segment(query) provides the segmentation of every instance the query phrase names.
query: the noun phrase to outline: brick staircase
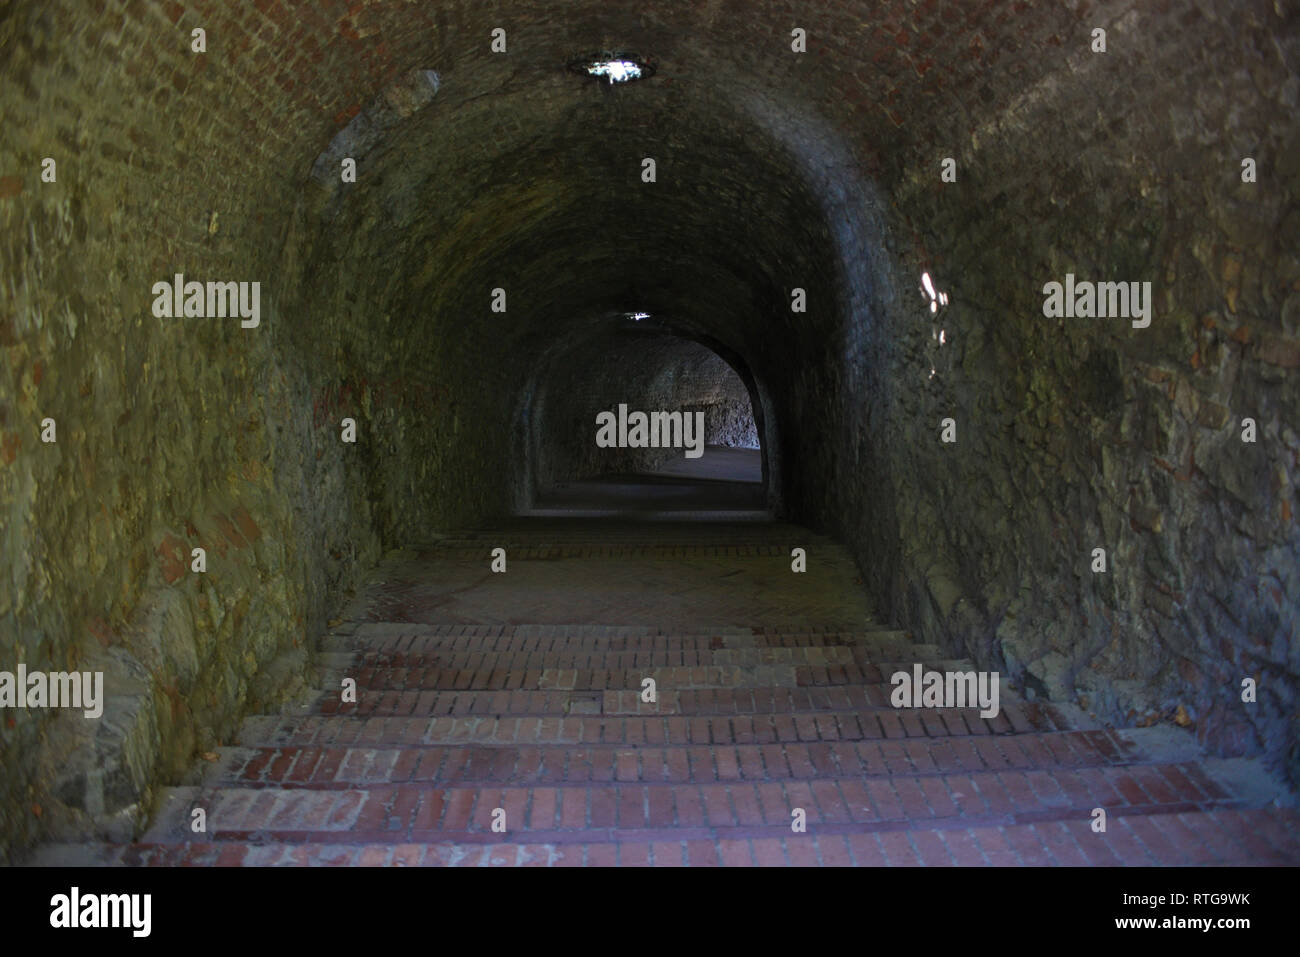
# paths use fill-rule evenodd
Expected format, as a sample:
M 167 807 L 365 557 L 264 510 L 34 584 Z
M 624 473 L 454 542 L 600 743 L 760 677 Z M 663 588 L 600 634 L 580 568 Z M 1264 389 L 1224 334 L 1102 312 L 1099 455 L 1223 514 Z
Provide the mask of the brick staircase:
M 239 745 L 222 748 L 195 786 L 171 788 L 139 844 L 44 847 L 37 863 L 171 864 L 744 865 L 1096 865 L 1294 863 L 1300 860 L 1300 823 L 1295 812 L 1251 799 L 1193 755 L 1160 756 L 1123 733 L 1002 689 L 999 715 L 983 719 L 977 709 L 899 710 L 889 704 L 889 675 L 919 662 L 931 670 L 974 670 L 974 665 L 872 622 L 847 552 L 797 527 L 773 524 L 625 526 L 538 520 L 456 537 L 393 555 L 321 645 L 319 694 L 302 708 L 246 720 Z M 504 576 L 487 572 L 490 548 L 506 547 L 511 565 Z M 809 550 L 809 572 L 791 574 L 788 550 L 797 544 Z M 189 831 L 194 807 L 206 810 L 206 834 Z M 343 678 L 356 681 L 357 703 L 340 701 Z M 1107 811 L 1105 834 L 1090 828 L 1095 806 Z M 804 809 L 806 832 L 791 830 L 794 809 Z M 645 678 L 655 679 L 657 699 L 641 700 Z

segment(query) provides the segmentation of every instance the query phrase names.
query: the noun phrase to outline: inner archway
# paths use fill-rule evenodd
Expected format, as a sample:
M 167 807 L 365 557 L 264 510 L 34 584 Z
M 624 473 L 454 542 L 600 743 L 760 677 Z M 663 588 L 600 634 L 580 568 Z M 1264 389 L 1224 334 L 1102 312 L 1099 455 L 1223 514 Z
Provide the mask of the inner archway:
M 771 443 L 759 388 L 742 360 L 717 343 L 706 344 L 647 313 L 631 312 L 611 314 L 597 333 L 550 349 L 521 400 L 518 416 L 516 511 L 522 514 L 681 514 L 706 512 L 749 513 L 752 517 L 769 516 L 771 475 L 767 453 Z

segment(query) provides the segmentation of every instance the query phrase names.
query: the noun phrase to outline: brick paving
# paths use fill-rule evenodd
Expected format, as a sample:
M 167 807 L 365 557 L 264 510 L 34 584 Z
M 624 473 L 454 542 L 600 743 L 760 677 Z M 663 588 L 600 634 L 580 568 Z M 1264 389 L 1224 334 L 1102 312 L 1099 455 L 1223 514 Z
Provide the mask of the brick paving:
M 890 706 L 888 676 L 919 661 L 928 668 L 973 670 L 972 665 L 875 622 L 844 550 L 793 525 L 624 525 L 535 520 L 453 537 L 393 554 L 321 644 L 318 692 L 309 706 L 246 720 L 238 744 L 221 749 L 197 786 L 170 789 L 148 832 L 135 845 L 47 846 L 37 862 L 145 865 L 813 866 L 1286 864 L 1300 862 L 1300 823 L 1294 810 L 1256 806 L 1196 760 L 1162 760 L 1125 736 L 1002 689 L 999 715 L 984 718 L 974 708 L 899 710 Z M 487 572 L 491 547 L 507 547 L 510 568 L 500 576 Z M 809 572 L 790 572 L 789 548 L 808 548 Z M 206 833 L 188 830 L 195 806 L 206 811 Z M 356 681 L 357 702 L 341 701 L 342 679 Z M 1107 811 L 1105 834 L 1090 828 L 1096 806 Z M 657 701 L 641 700 L 645 678 L 656 680 Z M 791 830 L 795 809 L 802 809 L 807 831 Z

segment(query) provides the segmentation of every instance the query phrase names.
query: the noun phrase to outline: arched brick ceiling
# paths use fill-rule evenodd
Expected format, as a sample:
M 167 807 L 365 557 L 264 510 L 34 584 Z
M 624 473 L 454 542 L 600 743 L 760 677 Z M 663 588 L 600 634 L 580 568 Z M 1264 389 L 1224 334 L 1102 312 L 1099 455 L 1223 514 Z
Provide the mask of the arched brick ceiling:
M 611 89 L 548 64 L 525 84 L 515 71 L 498 87 L 503 68 L 492 60 L 445 76 L 434 102 L 385 134 L 381 142 L 359 160 L 359 183 L 342 189 L 324 208 L 313 262 L 323 274 L 338 274 L 336 263 L 366 261 L 374 287 L 363 297 L 381 311 L 400 312 L 410 321 L 439 315 L 462 335 L 485 334 L 501 353 L 534 353 L 572 322 L 587 322 L 610 310 L 650 310 L 707 332 L 754 359 L 760 348 L 794 349 L 811 335 L 807 323 L 836 321 L 835 250 L 826 199 L 815 176 L 851 174 L 817 169 L 819 142 L 767 127 L 777 108 L 768 103 L 766 114 L 733 101 L 724 77 L 693 95 L 661 73 L 657 77 Z M 802 286 L 821 307 L 796 317 L 789 312 L 789 289 Z M 506 288 L 512 314 L 505 320 L 487 311 L 490 289 Z M 656 183 L 641 182 L 642 158 L 656 159 Z
M 740 1 L 684 4 L 407 2 L 151 5 L 140 1 L 88 18 L 79 8 L 75 40 L 97 61 L 116 55 L 121 70 L 76 77 L 83 87 L 101 84 L 102 122 L 90 114 L 68 138 L 103 141 L 100 153 L 156 173 L 138 202 L 157 210 L 154 221 L 179 252 L 202 235 L 209 209 L 170 212 L 167 197 L 190 194 L 196 172 L 215 184 L 203 206 L 222 206 L 230 241 L 278 246 L 289 209 L 306 185 L 313 162 L 352 118 L 413 69 L 437 70 L 442 86 L 432 104 L 384 137 L 339 212 L 338 241 L 422 301 L 459 296 L 457 312 L 478 314 L 484 284 L 528 288 L 530 303 L 548 302 L 558 316 L 596 310 L 630 294 L 660 298 L 660 310 L 693 304 L 701 314 L 720 317 L 796 285 L 829 284 L 827 239 L 880 195 L 888 198 L 948 149 L 1023 114 L 1083 74 L 1095 110 L 1119 105 L 1129 82 L 1159 68 L 1123 42 L 1175 25 L 1201 26 L 1204 14 L 1170 5 L 895 2 L 871 6 L 810 2 L 793 8 Z M 632 50 L 656 61 L 656 76 L 610 91 L 564 70 L 570 57 L 601 48 Z M 11 15 L 37 42 L 20 52 L 10 71 L 25 83 L 74 21 L 57 7 L 32 8 Z M 629 224 L 642 241 L 594 243 L 582 224 Z M 1111 28 L 1113 50 L 1102 67 L 1087 51 L 1088 32 L 1097 24 Z M 638 161 L 648 154 L 659 162 L 659 183 L 642 186 Z M 558 276 L 561 260 L 576 271 L 562 291 L 528 278 Z M 912 217 L 895 223 L 925 245 L 926 222 Z M 189 52 L 189 30 L 207 30 L 208 54 Z M 794 26 L 807 30 L 807 54 L 789 49 Z M 491 32 L 506 30 L 507 54 L 490 52 Z M 872 229 L 852 225 L 847 233 L 860 243 L 876 238 Z M 1138 130 L 1104 122 L 1115 139 Z M 1005 170 L 1010 188 L 1021 171 Z M 690 295 L 672 293 L 677 279 Z
M 232 13 L 227 5 L 164 6 L 180 29 L 200 24 L 210 31 L 215 72 L 202 71 L 184 90 L 221 82 L 221 65 L 238 74 L 253 100 L 262 104 L 249 118 L 279 129 L 284 141 L 319 142 L 406 70 L 422 66 L 438 70 L 450 86 L 472 97 L 536 86 L 552 89 L 567 82 L 561 74 L 567 59 L 597 49 L 626 49 L 654 59 L 660 71 L 652 86 L 667 106 L 669 90 L 681 95 L 672 105 L 694 102 L 709 89 L 785 91 L 803 107 L 848 123 L 870 147 L 869 169 L 912 137 L 929 138 L 929 123 L 964 114 L 971 126 L 1078 55 L 1092 26 L 1108 26 L 1128 13 L 1133 4 L 1047 4 L 895 0 L 870 6 L 822 2 L 785 5 L 740 0 L 664 5 L 557 0 L 500 5 L 472 2 L 327 2 L 301 5 L 271 1 Z M 508 54 L 495 55 L 488 48 L 492 29 L 506 29 Z M 790 31 L 797 26 L 807 31 L 807 54 L 792 55 Z M 1171 5 L 1154 4 L 1161 14 Z

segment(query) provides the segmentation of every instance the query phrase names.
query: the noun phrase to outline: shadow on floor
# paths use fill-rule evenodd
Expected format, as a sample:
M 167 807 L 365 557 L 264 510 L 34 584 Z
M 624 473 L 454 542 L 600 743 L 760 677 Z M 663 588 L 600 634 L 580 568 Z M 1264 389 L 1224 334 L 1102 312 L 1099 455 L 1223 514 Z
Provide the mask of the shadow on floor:
M 707 446 L 699 459 L 674 458 L 653 472 L 614 474 L 560 483 L 538 496 L 533 508 L 521 513 L 532 516 L 613 517 L 649 519 L 725 517 L 729 520 L 765 520 L 769 517 L 762 477 L 760 450 Z

